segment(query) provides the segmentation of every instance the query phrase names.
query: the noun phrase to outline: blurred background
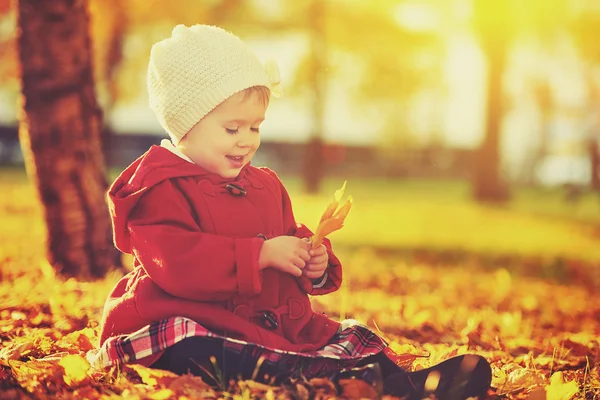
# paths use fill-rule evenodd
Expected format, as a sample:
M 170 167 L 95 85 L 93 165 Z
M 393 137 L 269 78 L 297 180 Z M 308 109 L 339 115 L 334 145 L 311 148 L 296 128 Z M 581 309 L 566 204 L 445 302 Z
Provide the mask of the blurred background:
M 328 197 L 345 179 L 356 203 L 347 228 L 338 233 L 341 244 L 400 249 L 420 255 L 433 249 L 444 254 L 489 254 L 509 265 L 514 255 L 543 262 L 534 265 L 598 265 L 600 228 L 600 2 L 592 0 L 370 0 L 204 0 L 90 0 L 90 10 L 96 94 L 104 113 L 103 148 L 111 176 L 166 136 L 147 104 L 146 71 L 151 44 L 169 36 L 174 24 L 218 24 L 243 38 L 262 59 L 273 58 L 279 63 L 285 95 L 272 101 L 261 131 L 263 143 L 252 164 L 269 166 L 282 175 L 296 199 L 297 218 L 315 222 Z M 19 170 L 23 163 L 17 131 L 20 96 L 16 9 L 6 0 L 0 0 L 0 164 Z
M 274 58 L 280 66 L 284 97 L 272 99 L 261 133 L 263 142 L 252 163 L 275 169 L 293 199 L 295 218 L 314 230 L 334 191 L 347 180 L 346 192 L 355 199 L 344 227 L 330 236 L 336 254 L 344 264 L 344 284 L 335 294 L 311 299 L 313 308 L 335 318 L 355 318 L 384 333 L 398 353 L 419 355 L 413 366 L 420 368 L 468 351 L 483 355 L 493 364 L 496 395 L 511 398 L 536 398 L 571 398 L 582 385 L 577 398 L 597 398 L 600 385 L 600 167 L 600 0 L 0 0 L 0 348 L 0 390 L 23 386 L 15 397 L 59 397 L 61 369 L 53 369 L 45 379 L 38 372 L 57 355 L 91 349 L 98 338 L 98 322 L 106 296 L 121 276 L 131 269 L 131 260 L 115 251 L 105 195 L 108 186 L 123 168 L 166 136 L 149 107 L 146 90 L 146 69 L 152 44 L 169 36 L 175 24 L 215 24 L 230 30 L 248 43 L 262 59 Z M 107 375 L 68 387 L 68 397 L 95 398 L 91 393 L 134 395 L 150 385 L 124 384 L 126 373 L 113 380 Z

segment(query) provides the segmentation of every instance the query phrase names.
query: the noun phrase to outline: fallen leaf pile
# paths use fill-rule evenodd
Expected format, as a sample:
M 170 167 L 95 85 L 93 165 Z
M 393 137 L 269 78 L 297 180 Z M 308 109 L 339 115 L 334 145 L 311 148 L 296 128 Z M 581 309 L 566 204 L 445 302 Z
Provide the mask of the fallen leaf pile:
M 484 355 L 492 364 L 493 380 L 490 398 L 567 400 L 600 398 L 600 294 L 585 284 L 568 286 L 519 274 L 508 259 L 505 269 L 480 268 L 476 263 L 462 264 L 400 256 L 396 253 L 376 250 L 371 246 L 338 246 L 334 248 L 344 264 L 344 283 L 338 292 L 313 298 L 313 308 L 336 319 L 353 318 L 364 322 L 381 333 L 400 356 L 398 361 L 406 368 L 412 370 L 427 367 L 449 357 L 470 352 Z M 373 388 L 359 381 L 344 381 L 337 387 L 327 379 L 297 380 L 274 387 L 250 381 L 233 382 L 221 388 L 208 387 L 199 377 L 181 376 L 137 366 L 98 372 L 89 368 L 84 355 L 98 342 L 98 326 L 104 300 L 119 276 L 115 273 L 103 280 L 91 283 L 74 280 L 60 281 L 47 271 L 52 270 L 44 264 L 41 213 L 31 200 L 31 189 L 10 185 L 0 200 L 0 350 L 0 399 L 70 398 L 75 399 L 172 399 L 217 398 L 248 399 L 253 398 L 282 399 L 369 398 L 374 396 Z M 341 199 L 341 193 L 332 214 L 334 219 Z
M 598 398 L 600 392 L 600 296 L 581 287 L 556 285 L 537 279 L 514 277 L 506 270 L 489 271 L 411 264 L 398 259 L 384 257 L 369 249 L 338 251 L 346 263 L 344 286 L 334 294 L 313 298 L 314 308 L 336 318 L 353 318 L 366 322 L 386 338 L 407 369 L 421 369 L 452 356 L 472 352 L 485 356 L 493 366 L 493 387 L 489 396 L 503 396 L 509 399 L 545 399 Z M 106 399 L 123 397 L 157 399 L 216 398 L 227 395 L 237 398 L 300 398 L 371 397 L 373 388 L 360 382 L 341 382 L 341 391 L 327 380 L 295 381 L 273 387 L 250 381 L 236 382 L 219 390 L 208 386 L 198 377 L 176 375 L 137 366 L 101 372 L 90 370 L 84 354 L 97 343 L 98 322 L 104 297 L 118 276 L 94 283 L 78 282 L 72 279 L 65 282 L 33 272 L 17 274 L 5 273 L 9 279 L 0 284 L 0 399 L 45 397 Z

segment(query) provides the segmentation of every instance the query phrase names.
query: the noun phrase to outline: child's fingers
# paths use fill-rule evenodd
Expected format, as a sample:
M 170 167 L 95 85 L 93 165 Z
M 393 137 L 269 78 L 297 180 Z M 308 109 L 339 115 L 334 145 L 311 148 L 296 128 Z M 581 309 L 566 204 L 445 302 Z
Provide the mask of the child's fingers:
M 305 270 L 301 273 L 305 276 L 311 279 L 315 279 L 319 278 L 323 276 L 323 271 L 307 271 Z
M 311 258 L 309 252 L 303 249 L 300 252 L 299 250 L 298 257 L 300 257 L 303 261 L 308 262 Z
M 325 255 L 315 256 L 311 257 L 308 261 L 309 264 L 320 264 L 325 263 L 328 261 L 328 257 L 326 253 Z
M 327 253 L 327 248 L 323 245 L 321 245 L 316 248 L 309 251 L 310 255 L 314 257 L 315 256 L 319 256 Z
M 326 270 L 328 266 L 327 267 L 327 263 L 318 263 L 320 264 L 312 263 L 307 263 L 303 269 L 303 270 L 308 271 L 314 272 L 316 271 L 320 271 L 322 272 Z
M 301 239 L 300 243 L 302 248 L 308 251 L 312 248 L 312 244 L 310 243 L 310 239 L 306 238 L 302 239 Z
M 297 257 L 292 258 L 292 264 L 301 269 L 302 269 L 305 267 L 306 263 L 306 261 L 300 257 L 299 256 Z
M 292 263 L 290 263 L 290 264 L 283 268 L 283 272 L 286 272 L 294 276 L 298 277 L 302 276 L 303 272 L 303 270 Z

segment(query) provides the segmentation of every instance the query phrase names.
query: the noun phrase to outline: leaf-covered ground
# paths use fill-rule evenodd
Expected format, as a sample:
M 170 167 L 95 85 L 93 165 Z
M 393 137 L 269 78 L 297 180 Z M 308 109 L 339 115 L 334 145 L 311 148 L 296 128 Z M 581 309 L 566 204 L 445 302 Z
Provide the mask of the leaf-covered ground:
M 490 397 L 543 399 L 600 398 L 600 292 L 583 283 L 600 274 L 593 261 L 570 260 L 585 264 L 587 279 L 580 279 L 582 284 L 561 285 L 560 275 L 547 280 L 525 273 L 527 264 L 517 256 L 504 261 L 504 268 L 481 267 L 480 258 L 406 257 L 406 253 L 378 250 L 371 246 L 345 246 L 342 239 L 337 251 L 345 264 L 344 287 L 337 293 L 313 299 L 314 307 L 336 318 L 354 318 L 365 322 L 382 333 L 399 353 L 413 354 L 411 369 L 425 367 L 456 354 L 475 352 L 488 358 L 493 365 L 494 379 Z M 85 352 L 96 344 L 98 323 L 104 298 L 118 276 L 112 275 L 99 282 L 58 281 L 43 260 L 43 230 L 40 213 L 29 184 L 4 180 L 0 185 L 4 196 L 0 200 L 0 339 L 0 399 L 57 397 L 64 398 L 219 398 L 317 398 L 373 396 L 372 388 L 347 382 L 339 392 L 328 381 L 294 382 L 282 387 L 269 387 L 251 382 L 237 382 L 223 392 L 209 387 L 193 376 L 179 377 L 142 368 L 128 367 L 120 371 L 92 372 L 84 360 Z M 318 203 L 313 214 L 318 215 L 324 203 Z M 356 208 L 351 216 L 356 220 L 361 217 Z M 512 261 L 521 265 L 513 269 Z M 483 225 L 479 234 L 486 234 Z M 311 214 L 305 209 L 299 213 Z

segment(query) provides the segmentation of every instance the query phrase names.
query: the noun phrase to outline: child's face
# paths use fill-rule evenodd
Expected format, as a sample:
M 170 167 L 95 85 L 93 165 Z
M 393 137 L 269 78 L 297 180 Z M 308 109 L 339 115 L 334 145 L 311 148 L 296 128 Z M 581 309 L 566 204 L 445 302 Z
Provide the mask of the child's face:
M 178 145 L 179 149 L 198 165 L 211 172 L 215 173 L 224 178 L 236 178 L 243 166 L 250 162 L 260 144 L 259 126 L 265 118 L 265 114 L 267 106 L 256 93 L 239 92 L 233 95 L 219 105 L 195 125 L 184 137 Z

